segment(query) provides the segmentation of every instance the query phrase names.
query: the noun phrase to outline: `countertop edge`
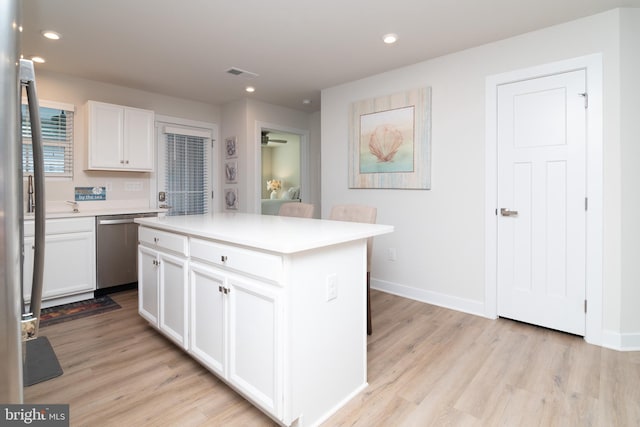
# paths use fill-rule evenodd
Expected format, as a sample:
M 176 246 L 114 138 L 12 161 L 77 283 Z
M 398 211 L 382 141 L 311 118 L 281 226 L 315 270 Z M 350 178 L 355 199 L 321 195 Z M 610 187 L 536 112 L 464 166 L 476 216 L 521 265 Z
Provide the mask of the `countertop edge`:
M 76 218 L 87 217 L 93 217 L 111 215 L 139 214 L 146 213 L 163 213 L 167 211 L 167 209 L 155 208 L 112 208 L 114 209 L 94 210 L 89 210 L 77 212 L 75 213 L 71 211 L 67 212 L 49 212 L 45 214 L 46 219 Z M 34 215 L 24 214 L 24 221 L 34 220 Z
M 275 217 L 278 221 L 272 221 L 266 216 L 255 214 L 244 214 L 241 219 L 254 218 L 266 221 L 270 221 L 268 233 L 270 238 L 263 238 L 255 237 L 260 233 L 236 233 L 221 226 L 229 223 L 230 219 L 226 218 L 221 221 L 215 222 L 212 217 L 207 227 L 202 227 L 202 224 L 193 225 L 188 225 L 184 217 L 167 217 L 160 220 L 156 218 L 136 218 L 135 222 L 142 225 L 165 231 L 188 235 L 192 237 L 218 241 L 281 254 L 292 254 L 334 245 L 368 238 L 393 232 L 395 228 L 391 225 L 359 223 L 313 219 Z M 286 235 L 288 226 L 296 226 L 298 230 L 306 225 L 322 225 L 324 229 L 331 231 L 318 237 Z M 196 216 L 196 220 L 203 219 Z M 171 218 L 179 218 L 172 221 Z

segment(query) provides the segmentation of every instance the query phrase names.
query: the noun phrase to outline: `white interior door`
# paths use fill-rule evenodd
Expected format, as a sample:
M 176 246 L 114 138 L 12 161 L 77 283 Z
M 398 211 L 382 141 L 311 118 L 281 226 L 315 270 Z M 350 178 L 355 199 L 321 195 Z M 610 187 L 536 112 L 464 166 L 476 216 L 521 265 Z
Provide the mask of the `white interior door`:
M 498 159 L 498 223 L 497 278 L 498 288 L 497 309 L 500 316 L 580 335 L 585 335 L 586 206 L 586 100 L 585 96 L 586 74 L 584 69 L 502 85 L 498 89 L 497 135 Z

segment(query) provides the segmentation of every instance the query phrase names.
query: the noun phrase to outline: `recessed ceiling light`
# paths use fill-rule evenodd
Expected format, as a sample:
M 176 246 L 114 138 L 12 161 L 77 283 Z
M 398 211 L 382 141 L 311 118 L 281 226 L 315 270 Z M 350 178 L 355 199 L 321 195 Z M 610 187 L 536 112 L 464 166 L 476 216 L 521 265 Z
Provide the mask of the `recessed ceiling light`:
M 398 39 L 398 38 L 397 34 L 393 33 L 390 33 L 385 35 L 384 34 L 383 39 L 384 43 L 388 44 L 392 44 L 396 42 Z
M 245 88 L 246 92 L 251 93 L 255 92 L 255 88 L 252 86 L 248 86 Z
M 40 33 L 46 38 L 52 40 L 59 40 L 61 37 L 62 36 L 58 33 L 54 31 L 49 30 L 45 30 Z
M 306 105 L 312 104 L 310 103 L 313 102 L 309 99 L 303 99 L 302 103 Z
M 46 62 L 45 59 L 39 56 L 33 56 L 32 55 L 31 60 L 36 63 L 41 63 L 41 64 Z

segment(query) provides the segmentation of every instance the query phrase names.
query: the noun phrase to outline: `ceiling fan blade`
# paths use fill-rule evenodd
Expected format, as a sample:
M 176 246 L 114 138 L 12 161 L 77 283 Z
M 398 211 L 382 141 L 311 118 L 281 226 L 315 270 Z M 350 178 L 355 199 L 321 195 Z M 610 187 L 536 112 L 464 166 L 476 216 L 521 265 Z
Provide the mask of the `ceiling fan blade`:
M 262 145 L 265 145 L 270 142 L 275 143 L 287 143 L 287 140 L 279 139 L 269 139 L 268 134 L 269 136 L 269 131 L 262 131 L 261 134 L 261 141 Z

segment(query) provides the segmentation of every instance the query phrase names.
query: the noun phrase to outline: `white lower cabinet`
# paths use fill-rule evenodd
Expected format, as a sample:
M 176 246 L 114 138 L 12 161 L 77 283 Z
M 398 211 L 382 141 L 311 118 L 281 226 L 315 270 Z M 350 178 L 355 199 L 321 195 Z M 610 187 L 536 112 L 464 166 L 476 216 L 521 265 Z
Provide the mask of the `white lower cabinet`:
M 192 355 L 212 371 L 225 378 L 227 371 L 227 364 L 226 347 L 228 326 L 227 325 L 227 299 L 223 290 L 226 286 L 225 277 L 208 266 L 192 262 L 190 266 L 190 341 L 189 350 Z
M 158 322 L 159 299 L 158 278 L 159 280 L 158 265 L 158 252 L 143 246 L 139 246 L 138 251 L 138 282 L 139 314 L 153 325 L 157 326 Z
M 138 250 L 139 274 L 138 282 L 139 292 L 139 313 L 172 340 L 185 349 L 188 347 L 188 259 L 185 254 L 173 251 L 174 247 L 166 248 L 163 244 L 168 236 L 164 233 L 161 237 L 151 236 L 151 242 L 145 241 L 148 236 L 149 230 L 141 227 L 139 233 L 140 245 Z M 144 245 L 155 245 L 153 248 Z
M 219 375 L 249 399 L 276 418 L 281 419 L 283 392 L 283 374 L 282 318 L 282 288 L 212 266 L 192 261 L 190 265 L 191 309 L 191 330 L 189 352 L 211 370 Z
M 45 260 L 43 274 L 42 306 L 55 305 L 56 301 L 66 298 L 95 292 L 95 246 L 94 217 L 85 218 L 74 218 L 52 219 L 46 221 L 45 230 Z M 30 301 L 32 284 L 34 249 L 34 224 L 32 220 L 26 220 L 24 230 L 24 272 L 23 293 L 26 301 Z
M 139 229 L 139 313 L 162 333 L 180 344 L 191 356 L 281 425 L 294 426 L 319 425 L 341 406 L 366 387 L 366 241 L 361 239 L 294 253 L 280 253 L 208 237 L 205 229 L 183 234 L 142 225 Z M 327 290 L 330 279 L 340 288 L 337 296 L 329 296 Z M 162 228 L 164 222 L 154 219 L 148 221 Z M 176 220 L 183 228 L 187 220 Z

